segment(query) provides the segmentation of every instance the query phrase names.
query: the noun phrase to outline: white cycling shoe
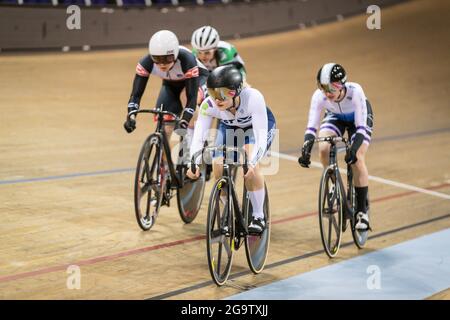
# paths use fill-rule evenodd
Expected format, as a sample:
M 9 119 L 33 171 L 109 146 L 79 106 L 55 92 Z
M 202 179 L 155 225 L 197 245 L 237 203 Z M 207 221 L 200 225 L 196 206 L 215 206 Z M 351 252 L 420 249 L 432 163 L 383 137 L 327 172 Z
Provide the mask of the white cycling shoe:
M 356 230 L 361 231 L 366 231 L 370 230 L 369 217 L 368 213 L 360 212 L 358 212 L 356 216 L 357 224 L 356 222 L 355 228 Z

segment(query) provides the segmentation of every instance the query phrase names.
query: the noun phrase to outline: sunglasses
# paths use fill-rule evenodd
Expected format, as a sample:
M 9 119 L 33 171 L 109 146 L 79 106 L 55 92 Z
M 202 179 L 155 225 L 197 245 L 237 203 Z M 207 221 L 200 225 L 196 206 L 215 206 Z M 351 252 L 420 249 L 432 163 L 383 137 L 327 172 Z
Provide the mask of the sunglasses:
M 155 56 L 157 55 L 152 55 L 151 57 L 154 63 L 157 64 L 169 64 L 175 61 L 175 59 L 174 55 L 163 55 Z
M 199 50 L 198 53 L 201 54 L 206 55 L 210 54 L 211 55 L 215 53 L 215 49 L 210 49 L 208 50 Z
M 330 93 L 335 93 L 339 91 L 343 88 L 343 85 L 337 82 L 335 82 L 328 84 L 324 84 L 318 83 L 318 85 L 319 89 L 325 92 Z
M 223 87 L 221 88 L 208 88 L 208 93 L 212 98 L 217 100 L 224 101 L 228 99 L 233 98 L 236 96 L 236 90 Z

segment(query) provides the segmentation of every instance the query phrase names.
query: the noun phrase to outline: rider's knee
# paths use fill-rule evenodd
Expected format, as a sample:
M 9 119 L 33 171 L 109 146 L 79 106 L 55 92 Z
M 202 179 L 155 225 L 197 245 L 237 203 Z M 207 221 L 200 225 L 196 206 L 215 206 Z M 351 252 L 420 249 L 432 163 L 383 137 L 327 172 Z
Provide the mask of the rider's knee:
M 325 147 L 327 146 L 322 147 L 324 146 L 319 146 L 319 157 L 321 161 L 328 160 L 329 156 L 329 148 Z

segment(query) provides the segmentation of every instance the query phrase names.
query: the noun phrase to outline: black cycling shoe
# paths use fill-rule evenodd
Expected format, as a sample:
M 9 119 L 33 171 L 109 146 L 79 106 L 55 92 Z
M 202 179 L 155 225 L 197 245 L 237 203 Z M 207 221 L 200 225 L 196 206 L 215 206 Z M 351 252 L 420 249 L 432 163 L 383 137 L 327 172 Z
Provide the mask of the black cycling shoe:
M 266 224 L 265 220 L 262 218 L 254 218 L 253 216 L 253 218 L 249 226 L 248 225 L 248 230 L 249 234 L 254 234 L 258 235 L 262 233 L 265 230 Z
M 208 164 L 206 166 L 205 181 L 209 181 L 211 176 L 212 170 L 212 165 Z

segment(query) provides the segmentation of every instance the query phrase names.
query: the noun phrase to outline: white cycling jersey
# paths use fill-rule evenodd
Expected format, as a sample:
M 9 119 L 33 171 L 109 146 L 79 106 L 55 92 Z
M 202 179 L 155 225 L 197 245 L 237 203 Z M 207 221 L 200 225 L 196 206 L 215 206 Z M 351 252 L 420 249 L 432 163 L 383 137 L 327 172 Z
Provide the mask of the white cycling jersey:
M 305 134 L 312 134 L 315 136 L 320 123 L 320 116 L 323 109 L 332 113 L 340 120 L 350 122 L 354 122 L 358 132 L 366 136 L 368 113 L 366 101 L 366 97 L 362 88 L 359 84 L 352 82 L 345 83 L 346 91 L 345 97 L 339 102 L 333 102 L 329 100 L 321 90 L 317 89 L 312 96 L 309 114 L 309 118 L 307 128 Z
M 250 157 L 250 163 L 256 163 L 264 152 L 267 146 L 268 128 L 268 124 L 267 107 L 263 95 L 257 89 L 245 87 L 240 94 L 240 103 L 234 116 L 230 111 L 221 111 L 217 106 L 211 97 L 206 98 L 202 103 L 200 107 L 198 119 L 196 123 L 190 152 L 191 156 L 202 148 L 204 142 L 208 137 L 208 130 L 210 129 L 213 118 L 218 118 L 225 124 L 229 126 L 241 128 L 247 128 L 252 127 L 255 139 L 255 144 Z

